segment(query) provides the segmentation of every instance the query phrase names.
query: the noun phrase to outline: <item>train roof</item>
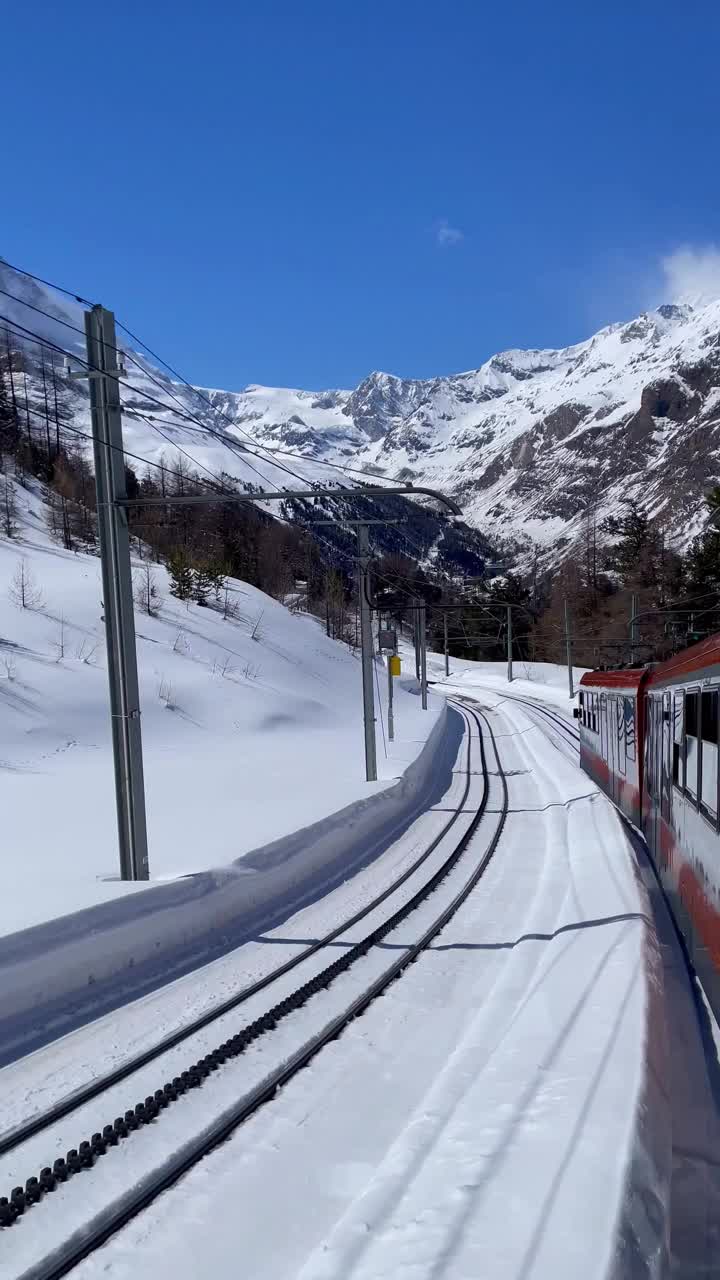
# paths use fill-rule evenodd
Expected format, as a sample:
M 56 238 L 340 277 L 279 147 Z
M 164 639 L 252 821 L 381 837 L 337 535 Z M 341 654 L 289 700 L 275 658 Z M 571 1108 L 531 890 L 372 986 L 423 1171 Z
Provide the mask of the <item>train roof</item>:
M 720 675 L 720 632 L 715 634 L 691 646 L 656 666 L 652 672 L 649 682 L 653 686 L 676 683 L 701 674 L 711 674 Z
M 631 668 L 608 671 L 594 671 L 585 673 L 582 677 L 580 683 L 581 687 L 599 688 L 616 690 L 620 689 L 637 690 L 647 677 L 649 670 L 648 666 L 641 668 Z
M 580 687 L 615 690 L 622 689 L 637 690 L 645 683 L 654 687 L 681 682 L 690 678 L 713 674 L 720 675 L 720 632 L 691 646 L 661 663 L 641 668 L 629 668 L 606 671 L 593 671 L 582 675 Z

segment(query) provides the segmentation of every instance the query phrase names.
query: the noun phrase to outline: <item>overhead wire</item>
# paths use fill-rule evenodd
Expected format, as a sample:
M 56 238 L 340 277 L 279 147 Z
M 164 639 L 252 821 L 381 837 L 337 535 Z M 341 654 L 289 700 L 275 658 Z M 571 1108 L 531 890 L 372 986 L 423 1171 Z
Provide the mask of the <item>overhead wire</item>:
M 263 451 L 252 455 L 258 460 L 267 462 L 308 486 L 315 483 L 302 474 L 277 462 L 276 457 L 287 457 L 370 479 L 377 483 L 399 483 L 398 479 L 325 459 L 311 459 L 292 451 L 262 444 L 219 407 L 213 403 L 203 391 L 195 386 L 120 320 L 116 320 L 117 326 L 134 342 L 139 344 L 154 359 L 158 361 L 189 390 L 251 443 L 254 449 Z M 272 481 L 246 461 L 248 450 L 241 447 L 239 452 L 227 438 L 226 433 L 215 432 L 211 426 L 188 412 L 180 399 L 161 382 L 128 350 L 115 347 L 116 352 L 123 355 L 139 368 L 150 381 L 172 399 L 180 409 L 181 416 L 215 437 L 236 456 L 240 456 L 245 463 L 269 485 Z M 81 295 L 0 259 L 0 264 L 61 293 L 90 308 L 95 305 Z M 84 330 L 0 288 L 0 293 L 55 322 L 63 325 L 85 337 Z M 143 392 L 145 398 L 167 412 L 175 412 L 170 406 Z M 70 358 L 80 359 L 47 340 L 47 344 Z M 119 378 L 119 383 L 137 393 L 137 388 Z M 23 325 L 16 325 L 20 330 L 32 335 Z
M 125 448 L 109 443 L 108 447 L 112 450 L 147 466 L 158 469 L 166 474 L 187 481 L 186 476 L 163 463 L 156 462 L 150 459 L 137 454 Z M 63 432 L 67 432 L 87 440 L 92 444 L 93 438 L 91 433 L 83 431 L 79 428 L 72 426 L 65 419 L 60 419 L 60 426 Z M 46 419 L 44 412 L 29 406 L 22 405 L 22 413 L 27 412 L 38 418 Z M 223 496 L 230 497 L 234 495 L 213 490 L 221 500 Z M 198 476 L 198 482 L 206 485 L 209 483 Z
M 272 480 L 247 460 L 247 455 L 266 462 L 307 485 L 312 483 L 292 469 L 269 458 L 240 446 L 237 442 L 229 441 L 226 435 L 215 430 L 196 416 L 189 413 L 183 408 L 182 403 L 145 369 L 143 365 L 128 352 L 116 347 L 115 351 L 130 358 L 154 384 L 158 386 L 175 400 L 180 410 L 162 402 L 144 390 L 140 390 L 131 383 L 122 378 L 117 378 L 118 384 L 137 395 L 141 394 L 145 400 L 169 413 L 177 414 L 202 431 L 218 439 L 235 456 L 239 456 L 244 463 L 268 485 L 272 487 Z M 93 372 L 95 368 L 85 359 L 32 330 L 7 316 L 0 315 L 0 322 L 10 326 L 26 337 L 63 355 L 68 359 L 77 361 Z M 53 321 L 58 321 L 52 314 L 27 303 L 22 303 Z
M 87 306 L 92 307 L 96 304 L 85 298 L 73 291 L 67 289 L 62 286 L 47 280 L 9 262 L 5 258 L 0 258 L 0 265 L 29 278 L 71 298 L 80 303 Z
M 353 474 L 379 482 L 398 483 L 394 477 L 388 477 L 324 459 L 309 459 L 292 451 L 263 445 L 211 400 L 121 321 L 117 319 L 116 324 L 133 342 L 137 343 L 214 412 L 220 415 L 236 431 L 247 439 L 260 454 L 244 447 L 236 448 L 225 432 L 217 432 L 208 424 L 187 411 L 181 400 L 151 373 L 130 351 L 116 347 L 115 351 L 128 359 L 156 386 L 174 401 L 177 408 L 173 408 L 142 390 L 144 398 L 167 413 L 176 413 L 178 407 L 185 421 L 216 438 L 267 484 L 273 483 L 248 460 L 248 453 L 257 460 L 266 462 L 310 487 L 317 484 L 304 475 L 276 461 L 278 456 L 287 456 L 330 468 L 341 473 Z M 194 466 L 202 469 L 222 486 L 222 479 L 171 439 L 156 423 L 137 409 L 124 405 L 125 412 L 143 420 Z M 31 339 L 71 359 L 77 360 L 91 371 L 93 367 L 89 362 L 6 316 L 0 315 L 0 320 Z M 86 306 L 95 305 L 83 296 L 0 259 L 0 264 L 61 293 Z M 84 336 L 84 330 L 1 288 L 0 293 L 50 320 Z M 414 543 L 416 553 L 424 556 L 425 552 L 405 530 L 401 535 L 409 546 Z M 163 466 L 122 449 L 125 455 L 162 470 Z M 338 499 L 349 493 L 357 493 L 357 487 L 338 485 Z M 118 384 L 138 395 L 138 388 L 118 377 Z M 88 434 L 65 426 L 76 434 L 92 440 Z M 440 572 L 451 582 L 450 576 L 442 566 Z M 394 585 L 393 580 L 384 575 L 377 576 Z M 334 551 L 344 554 L 340 548 L 334 547 Z M 292 499 L 292 491 L 288 489 L 288 497 Z
M 7 316 L 0 314 L 0 322 L 18 332 L 27 340 L 55 351 L 69 359 L 76 361 L 92 372 L 96 369 L 85 359 L 71 352 Z M 186 456 L 195 466 L 208 471 L 221 486 L 222 479 L 164 434 L 157 424 L 139 410 L 124 403 L 123 408 L 126 414 L 137 416 L 145 421 L 175 448 Z M 212 435 L 216 434 L 198 419 L 185 415 L 189 422 Z M 171 406 L 164 405 L 155 398 L 142 391 L 143 396 L 155 404 L 171 413 L 176 412 Z M 271 481 L 250 462 L 246 462 L 247 467 L 267 484 L 271 485 Z M 118 377 L 118 384 L 138 394 L 138 388 Z M 44 313 L 51 319 L 55 319 L 48 313 Z

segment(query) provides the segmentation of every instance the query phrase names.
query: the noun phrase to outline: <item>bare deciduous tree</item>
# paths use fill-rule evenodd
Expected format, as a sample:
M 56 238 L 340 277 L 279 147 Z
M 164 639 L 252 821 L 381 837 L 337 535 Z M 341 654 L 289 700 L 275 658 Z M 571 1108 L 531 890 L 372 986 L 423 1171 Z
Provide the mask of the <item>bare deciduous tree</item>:
M 35 581 L 26 559 L 22 558 L 18 563 L 10 587 L 9 594 L 12 601 L 20 608 L 30 610 L 38 610 L 43 607 L 44 601 L 42 590 Z

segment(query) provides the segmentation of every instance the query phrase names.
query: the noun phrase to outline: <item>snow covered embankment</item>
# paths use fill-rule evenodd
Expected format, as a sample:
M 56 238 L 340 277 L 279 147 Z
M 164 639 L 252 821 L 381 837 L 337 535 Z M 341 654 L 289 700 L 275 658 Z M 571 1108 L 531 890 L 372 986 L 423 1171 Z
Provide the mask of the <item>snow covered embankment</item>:
M 15 485 L 17 535 L 0 539 L 0 809 L 2 813 L 4 885 L 0 913 L 0 966 L 4 979 L 0 1013 L 5 1061 L 29 1042 L 31 1030 L 46 1040 L 99 1011 L 235 944 L 256 921 L 284 911 L 319 894 L 336 877 L 349 874 L 390 829 L 413 817 L 423 789 L 447 772 L 439 728 L 417 766 L 413 767 L 445 706 L 437 697 L 424 713 L 412 681 L 396 681 L 395 741 L 386 745 L 378 722 L 378 784 L 365 783 L 359 655 L 326 636 L 314 617 L 293 613 L 248 584 L 228 580 L 229 606 L 201 607 L 173 599 L 164 567 L 153 565 L 153 613 L 136 612 L 151 878 L 161 883 L 152 888 L 118 881 L 115 808 L 99 558 L 66 551 L 49 537 L 41 490 Z M 31 596 L 23 609 L 13 585 L 22 566 Z M 64 1020 L 64 981 L 75 1002 Z M 385 715 L 386 680 L 380 677 L 381 717 Z M 139 577 L 148 561 L 133 566 Z
M 0 1064 L 5 1063 L 237 946 L 262 931 L 276 926 L 376 859 L 428 807 L 437 802 L 449 787 L 462 731 L 460 718 L 442 707 L 422 752 L 394 786 L 354 802 L 328 817 L 244 856 L 231 866 L 188 876 L 24 930 L 5 939 L 0 957 Z

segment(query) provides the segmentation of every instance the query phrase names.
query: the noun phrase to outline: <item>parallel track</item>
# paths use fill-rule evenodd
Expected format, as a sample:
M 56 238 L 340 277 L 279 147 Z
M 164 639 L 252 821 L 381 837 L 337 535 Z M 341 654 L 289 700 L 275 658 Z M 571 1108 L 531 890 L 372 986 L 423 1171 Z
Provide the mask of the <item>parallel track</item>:
M 384 890 L 353 915 L 262 977 L 216 1005 L 212 1009 L 185 1023 L 177 1030 L 163 1037 L 148 1049 L 127 1059 L 111 1071 L 95 1078 L 43 1111 L 35 1114 L 20 1125 L 0 1135 L 0 1156 L 5 1155 L 39 1133 L 130 1076 L 162 1055 L 248 1001 L 251 997 L 268 988 L 281 977 L 302 964 L 313 955 L 325 948 L 386 901 L 424 864 L 460 817 L 469 793 L 471 778 L 470 764 L 471 742 L 468 733 L 465 788 L 458 806 L 438 834 L 419 857 Z
M 529 698 L 524 698 L 518 695 L 503 694 L 503 699 L 511 701 L 524 705 L 541 714 L 555 728 L 563 731 L 569 741 L 574 747 L 579 747 L 580 737 L 579 732 L 559 713 L 544 705 Z
M 306 1065 L 328 1043 L 334 1039 L 424 951 L 474 889 L 488 865 L 502 833 L 508 809 L 508 788 L 491 726 L 484 712 L 464 705 L 461 712 L 478 727 L 483 797 L 449 856 L 412 897 L 338 959 L 266 1013 L 131 1110 L 68 1156 L 59 1172 L 46 1168 L 38 1179 L 31 1179 L 0 1208 L 8 1225 L 73 1173 L 89 1167 L 111 1147 L 129 1136 L 134 1129 L 154 1122 L 162 1110 L 188 1091 L 201 1086 L 209 1075 L 265 1034 L 369 952 L 430 896 L 457 864 L 478 829 L 487 808 L 489 779 L 483 735 L 485 729 L 492 743 L 503 797 L 492 837 L 465 883 L 415 942 L 411 944 L 360 995 L 256 1086 L 223 1112 L 198 1137 L 187 1142 L 156 1174 L 141 1178 L 128 1193 L 94 1217 L 94 1221 L 23 1274 L 30 1280 L 58 1280 L 146 1207 L 233 1132 Z M 466 786 L 461 802 L 437 838 L 408 872 L 361 913 L 251 988 L 256 993 L 333 939 L 384 900 L 428 857 L 463 813 L 470 787 L 471 742 L 469 738 Z M 216 1010 L 169 1039 L 174 1045 L 222 1015 Z M 167 1039 L 141 1058 L 144 1066 L 167 1049 Z M 241 1003 L 251 993 L 249 988 L 223 1005 L 223 1013 Z M 46 1114 L 45 1129 L 59 1117 L 54 1109 Z M 106 1077 L 91 1094 L 95 1096 L 109 1088 Z M 137 1063 L 122 1068 L 121 1079 L 137 1069 Z M 80 1104 L 67 1099 L 63 1116 Z M 38 1117 L 33 1118 L 31 1133 L 38 1133 Z M 18 1129 L 12 1146 L 22 1142 Z

